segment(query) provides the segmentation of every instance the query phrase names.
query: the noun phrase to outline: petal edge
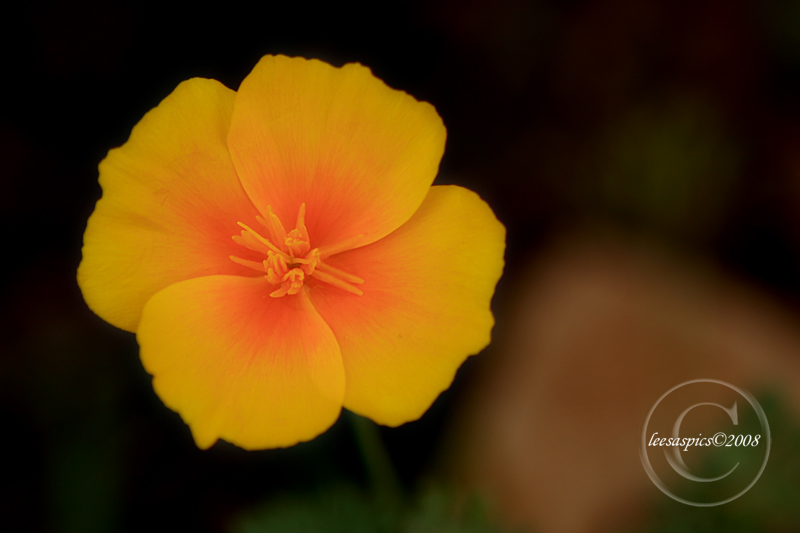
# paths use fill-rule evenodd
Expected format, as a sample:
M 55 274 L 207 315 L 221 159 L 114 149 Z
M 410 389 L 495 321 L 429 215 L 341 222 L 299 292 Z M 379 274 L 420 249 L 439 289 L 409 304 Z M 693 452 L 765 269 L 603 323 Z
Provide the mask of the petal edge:
M 364 278 L 362 297 L 320 284 L 309 288 L 312 302 L 334 332 L 341 347 L 347 382 L 344 407 L 382 424 L 396 426 L 420 417 L 442 391 L 449 387 L 458 368 L 469 355 L 476 354 L 489 343 L 494 322 L 490 302 L 504 265 L 505 229 L 485 202 L 471 191 L 455 186 L 434 186 L 416 214 L 394 233 L 366 247 L 348 251 L 332 258 L 334 266 Z
M 338 418 L 344 393 L 344 374 L 338 345 L 331 331 L 302 292 L 293 298 L 269 298 L 272 287 L 262 279 L 231 276 L 209 276 L 176 283 L 160 291 L 146 304 L 137 336 L 142 362 L 153 378 L 154 389 L 167 406 L 178 412 L 191 429 L 198 447 L 209 448 L 219 437 L 247 450 L 290 446 L 313 438 L 328 429 Z
M 408 220 L 422 202 L 437 173 L 446 140 L 445 127 L 432 105 L 418 101 L 406 93 L 390 88 L 359 63 L 336 68 L 319 60 L 265 55 L 242 83 L 236 97 L 228 142 L 234 163 L 247 193 L 263 214 L 270 204 L 285 226 L 295 219 L 301 202 L 307 204 L 306 223 L 315 248 L 364 234 L 362 245 L 380 239 Z
M 196 78 L 182 83 L 155 108 L 146 114 L 132 130 L 129 140 L 119 148 L 112 149 L 99 166 L 103 195 L 89 219 L 84 236 L 83 255 L 77 277 L 86 302 L 93 311 L 113 325 L 129 331 L 135 331 L 144 305 L 152 295 L 172 283 L 198 276 L 217 274 L 249 275 L 248 269 L 234 264 L 228 257 L 233 254 L 240 255 L 241 248 L 231 241 L 231 236 L 240 232 L 236 221 L 255 217 L 258 213 L 243 190 L 230 160 L 226 140 L 235 93 L 216 81 Z

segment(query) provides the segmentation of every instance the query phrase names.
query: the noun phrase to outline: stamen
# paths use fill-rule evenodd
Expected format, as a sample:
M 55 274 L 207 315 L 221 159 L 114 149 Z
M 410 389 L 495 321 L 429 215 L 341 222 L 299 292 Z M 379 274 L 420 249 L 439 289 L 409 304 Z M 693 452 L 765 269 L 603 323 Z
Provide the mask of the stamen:
M 236 235 L 232 236 L 233 241 L 242 246 L 256 252 L 263 253 L 267 253 L 269 249 L 247 232 L 243 231 L 241 235 Z
M 299 235 L 302 240 L 309 241 L 307 229 L 304 222 L 305 210 L 305 203 L 300 204 L 296 226 L 296 231 L 298 231 Z
M 251 268 L 257 271 L 264 272 L 266 271 L 265 264 L 254 261 L 247 260 L 234 256 L 230 256 L 230 259 L 234 262 L 243 266 Z
M 294 258 L 299 256 L 303 256 L 308 253 L 310 246 L 307 240 L 303 239 L 299 234 L 299 230 L 295 229 L 289 233 L 285 241 L 286 247 L 288 248 L 290 257 Z
M 282 276 L 278 275 L 273 269 L 267 269 L 267 278 L 268 282 L 274 285 L 276 285 L 282 283 Z
M 362 296 L 363 292 L 349 283 L 324 272 L 318 269 L 313 272 L 312 276 L 322 281 L 338 287 L 357 295 Z
M 270 294 L 271 297 L 276 298 L 284 296 L 289 292 L 289 288 L 282 286 L 280 288 Z
M 269 295 L 274 298 L 285 296 L 287 294 L 293 295 L 298 293 L 302 288 L 304 284 L 303 281 L 305 276 L 302 270 L 298 268 L 294 268 L 287 272 L 282 281 L 281 287 Z
M 294 263 L 299 264 L 303 270 L 307 275 L 311 275 L 318 266 L 320 266 L 319 253 L 318 249 L 314 249 L 308 254 L 306 258 L 294 258 Z
M 357 235 L 340 242 L 320 248 L 311 249 L 307 228 L 305 224 L 305 203 L 299 206 L 296 228 L 287 234 L 282 224 L 269 205 L 267 209 L 268 213 L 266 218 L 256 217 L 257 221 L 268 230 L 271 240 L 264 237 L 241 221 L 237 223 L 243 230 L 240 235 L 233 235 L 234 242 L 253 251 L 267 256 L 261 263 L 230 255 L 231 261 L 265 274 L 266 280 L 273 285 L 280 286 L 269 295 L 275 298 L 296 294 L 303 289 L 306 279 L 311 276 L 322 282 L 335 286 L 356 295 L 363 295 L 363 291 L 352 284 L 364 284 L 365 280 L 322 262 L 324 258 L 353 248 L 363 242 L 364 235 Z
M 289 271 L 289 269 L 283 256 L 269 251 L 268 258 L 263 262 L 264 266 L 264 269 L 267 273 L 268 281 L 273 284 L 281 283 L 284 277 Z
M 357 276 L 353 275 L 324 263 L 320 262 L 317 266 L 317 268 L 330 274 L 337 276 L 353 283 L 362 284 L 366 281 Z
M 268 213 L 266 220 L 259 216 L 255 216 L 258 222 L 268 229 L 271 238 L 277 243 L 284 243 L 287 235 L 285 229 L 277 216 L 272 210 L 271 206 L 267 206 Z
M 285 240 L 285 244 L 288 249 L 289 253 L 292 258 L 301 257 L 306 255 L 310 249 L 308 234 L 304 223 L 305 209 L 305 202 L 299 207 L 296 229 L 289 232 Z
M 247 231 L 242 232 L 242 238 L 246 243 L 241 243 L 236 238 L 236 236 L 233 237 L 234 241 L 256 251 L 260 251 L 267 254 L 270 250 L 276 253 L 286 256 L 286 254 L 269 241 L 253 230 L 242 222 L 238 222 L 236 223 Z M 268 248 L 259 247 L 257 250 L 248 245 L 257 246 L 259 245 L 255 243 L 260 243 Z M 252 241 L 254 237 L 257 241 Z

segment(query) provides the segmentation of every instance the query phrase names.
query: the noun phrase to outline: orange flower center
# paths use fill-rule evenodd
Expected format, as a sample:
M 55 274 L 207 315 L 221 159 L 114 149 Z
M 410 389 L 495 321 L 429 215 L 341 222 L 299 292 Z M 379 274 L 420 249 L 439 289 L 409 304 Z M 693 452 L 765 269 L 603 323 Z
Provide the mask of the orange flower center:
M 311 249 L 308 233 L 304 222 L 305 204 L 301 204 L 295 229 L 287 233 L 279 219 L 268 205 L 268 218 L 256 217 L 257 221 L 268 231 L 269 240 L 241 222 L 237 224 L 243 228 L 241 234 L 232 237 L 236 243 L 250 250 L 267 255 L 261 263 L 233 256 L 229 258 L 236 263 L 266 274 L 268 282 L 279 287 L 269 295 L 273 297 L 297 294 L 303 287 L 307 277 L 313 277 L 357 295 L 364 293 L 353 284 L 363 284 L 365 280 L 325 264 L 323 260 L 335 254 L 352 248 L 362 239 L 360 235 L 337 244 Z

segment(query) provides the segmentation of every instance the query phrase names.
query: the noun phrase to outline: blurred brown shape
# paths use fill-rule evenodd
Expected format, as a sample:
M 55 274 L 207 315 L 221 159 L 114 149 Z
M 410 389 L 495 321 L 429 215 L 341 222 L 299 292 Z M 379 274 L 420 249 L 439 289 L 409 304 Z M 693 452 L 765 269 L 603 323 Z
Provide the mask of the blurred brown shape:
M 456 473 L 470 486 L 481 488 L 512 526 L 527 525 L 536 533 L 562 532 L 567 533 L 629 530 L 646 519 L 645 504 L 665 497 L 649 480 L 639 460 L 638 445 L 643 421 L 654 402 L 672 386 L 694 378 L 717 378 L 753 391 L 778 390 L 790 398 L 795 413 L 800 405 L 800 324 L 797 318 L 760 293 L 722 275 L 711 266 L 682 260 L 650 244 L 594 234 L 568 238 L 542 257 L 523 279 L 516 280 L 518 298 L 506 322 L 500 317 L 494 350 L 487 358 L 482 378 L 466 406 L 453 442 L 458 444 Z

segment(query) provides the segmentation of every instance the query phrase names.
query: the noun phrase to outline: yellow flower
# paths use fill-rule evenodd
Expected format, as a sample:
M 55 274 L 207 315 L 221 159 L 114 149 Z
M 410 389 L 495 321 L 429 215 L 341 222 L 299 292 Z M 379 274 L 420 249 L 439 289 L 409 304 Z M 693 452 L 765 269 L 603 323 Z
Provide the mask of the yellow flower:
M 78 281 L 88 306 L 110 324 L 136 333 L 143 363 L 162 402 L 182 415 L 199 447 L 208 448 L 221 438 L 247 449 L 287 446 L 316 437 L 335 422 L 343 406 L 384 425 L 395 426 L 421 417 L 439 393 L 448 388 L 460 363 L 489 344 L 493 322 L 489 304 L 503 267 L 505 229 L 478 195 L 457 186 L 432 186 L 443 152 L 447 132 L 434 107 L 388 87 L 358 63 L 336 68 L 317 60 L 266 55 L 234 92 L 212 79 L 187 80 L 138 123 L 125 145 L 111 151 L 99 167 L 103 194 L 87 224 Z

